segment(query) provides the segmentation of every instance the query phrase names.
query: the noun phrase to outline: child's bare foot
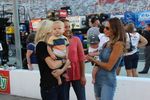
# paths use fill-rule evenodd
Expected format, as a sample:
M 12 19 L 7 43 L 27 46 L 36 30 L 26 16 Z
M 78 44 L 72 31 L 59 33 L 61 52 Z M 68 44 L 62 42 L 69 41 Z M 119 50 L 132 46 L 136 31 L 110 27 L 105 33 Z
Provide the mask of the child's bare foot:
M 62 83 L 62 81 L 60 77 L 57 78 L 58 84 L 59 85 L 63 84 Z
M 58 81 L 58 85 L 61 85 L 62 83 L 62 81 L 59 75 L 58 77 L 53 71 L 52 74 L 57 80 Z

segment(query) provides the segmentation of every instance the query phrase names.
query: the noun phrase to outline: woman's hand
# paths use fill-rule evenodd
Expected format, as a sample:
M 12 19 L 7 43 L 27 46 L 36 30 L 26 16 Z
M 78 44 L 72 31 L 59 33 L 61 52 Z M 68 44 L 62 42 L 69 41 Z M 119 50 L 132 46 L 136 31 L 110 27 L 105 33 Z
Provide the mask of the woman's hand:
M 87 55 L 86 58 L 87 60 L 92 62 L 93 60 L 94 62 L 94 58 L 89 55 Z
M 51 55 L 50 53 L 51 58 L 54 60 L 58 59 L 57 58 L 56 55 L 52 53 Z

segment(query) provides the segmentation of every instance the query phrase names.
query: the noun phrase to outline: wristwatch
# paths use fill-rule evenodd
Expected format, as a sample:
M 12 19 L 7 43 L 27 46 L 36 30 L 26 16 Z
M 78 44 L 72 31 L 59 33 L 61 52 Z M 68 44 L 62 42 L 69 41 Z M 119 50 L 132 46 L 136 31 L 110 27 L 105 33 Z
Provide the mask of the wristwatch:
M 66 59 L 63 59 L 61 60 L 63 65 L 64 64 L 66 63 Z

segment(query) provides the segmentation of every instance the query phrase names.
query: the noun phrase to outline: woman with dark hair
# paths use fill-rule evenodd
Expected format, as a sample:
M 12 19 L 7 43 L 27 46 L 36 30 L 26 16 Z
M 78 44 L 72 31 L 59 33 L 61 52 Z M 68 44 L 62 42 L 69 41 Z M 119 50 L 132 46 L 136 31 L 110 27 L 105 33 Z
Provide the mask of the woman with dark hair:
M 138 73 L 143 74 L 147 74 L 149 70 L 150 66 L 150 52 L 149 54 L 150 48 L 150 23 L 148 24 L 147 25 L 144 31 L 143 30 L 143 35 L 147 40 L 148 41 L 147 45 L 146 45 L 144 50 L 145 60 L 145 64 L 143 70 Z
M 125 50 L 125 40 L 126 42 L 125 35 L 125 31 L 123 25 L 119 19 L 117 18 L 110 18 L 106 23 L 106 25 L 104 29 L 104 32 L 107 37 L 109 37 L 109 41 L 104 44 L 103 48 L 99 56 L 99 59 L 101 60 L 96 60 L 92 58 L 92 57 L 88 55 L 87 58 L 90 61 L 96 64 L 99 68 L 99 69 L 96 75 L 96 79 L 94 84 L 94 88 L 96 99 L 97 100 L 113 100 L 114 95 L 116 87 L 116 70 L 118 66 L 120 63 L 121 58 Z

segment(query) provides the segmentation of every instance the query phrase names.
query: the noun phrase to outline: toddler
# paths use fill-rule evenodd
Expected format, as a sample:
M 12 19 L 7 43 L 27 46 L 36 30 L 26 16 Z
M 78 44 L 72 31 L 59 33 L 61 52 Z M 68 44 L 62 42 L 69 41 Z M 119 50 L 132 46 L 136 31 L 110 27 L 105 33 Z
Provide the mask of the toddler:
M 54 21 L 53 25 L 52 26 L 53 31 L 52 32 L 52 36 L 50 36 L 47 42 L 48 46 L 47 47 L 49 53 L 52 59 L 57 60 L 62 60 L 63 63 L 67 58 L 68 60 L 68 48 L 69 42 L 67 38 L 63 35 L 64 31 L 64 23 L 61 21 Z M 52 73 L 54 77 L 58 80 L 58 84 L 61 85 L 62 83 L 60 76 L 58 76 L 56 77 L 54 73 L 54 70 Z M 67 74 L 63 74 L 63 76 L 65 75 Z M 67 67 L 70 68 L 70 66 Z
M 97 60 L 99 60 L 99 50 L 98 49 L 100 40 L 99 39 L 98 35 L 94 34 L 93 34 L 91 35 L 90 35 L 89 39 L 89 43 L 90 45 L 88 49 L 88 51 L 89 55 L 93 57 Z M 99 69 L 97 65 L 94 64 L 96 63 L 92 63 L 93 67 L 94 66 L 92 70 L 92 82 L 94 85 L 95 81 L 96 74 Z

